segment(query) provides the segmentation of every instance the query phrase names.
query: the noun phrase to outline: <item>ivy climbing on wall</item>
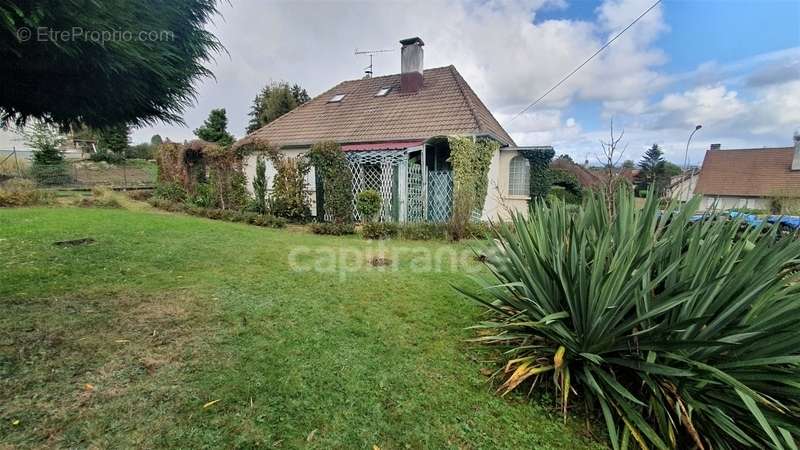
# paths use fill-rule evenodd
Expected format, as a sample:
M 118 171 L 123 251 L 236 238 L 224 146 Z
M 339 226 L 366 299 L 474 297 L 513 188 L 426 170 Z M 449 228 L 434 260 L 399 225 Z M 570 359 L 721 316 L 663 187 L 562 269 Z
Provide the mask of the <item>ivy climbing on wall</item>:
M 469 223 L 474 214 L 481 215 L 488 187 L 488 173 L 493 155 L 499 148 L 499 144 L 493 141 L 483 140 L 476 141 L 472 137 L 448 136 L 448 142 L 450 153 L 449 161 L 453 171 L 453 209 L 448 227 L 450 236 L 453 240 L 460 240 L 466 236 Z
M 450 152 L 449 161 L 453 169 L 454 195 L 470 196 L 472 208 L 478 213 L 482 212 L 483 206 L 488 188 L 488 173 L 494 153 L 498 150 L 500 145 L 495 141 L 482 139 L 474 141 L 472 137 L 454 136 L 449 136 L 448 141 Z
M 580 203 L 582 199 L 583 195 L 582 185 L 578 179 L 574 174 L 562 169 L 551 169 L 550 173 L 551 177 L 551 186 L 558 186 L 563 187 L 565 192 L 564 199 L 569 201 L 567 203 Z
M 554 154 L 554 149 L 547 147 L 532 149 L 519 149 L 520 154 L 529 161 L 530 171 L 530 193 L 531 201 L 546 197 L 550 190 L 552 183 L 552 178 L 549 166 Z
M 335 223 L 350 223 L 353 219 L 352 175 L 347 163 L 344 153 L 336 142 L 330 141 L 323 141 L 314 144 L 306 155 L 310 162 L 315 168 L 316 176 L 321 182 L 323 194 L 323 206 L 325 214 Z

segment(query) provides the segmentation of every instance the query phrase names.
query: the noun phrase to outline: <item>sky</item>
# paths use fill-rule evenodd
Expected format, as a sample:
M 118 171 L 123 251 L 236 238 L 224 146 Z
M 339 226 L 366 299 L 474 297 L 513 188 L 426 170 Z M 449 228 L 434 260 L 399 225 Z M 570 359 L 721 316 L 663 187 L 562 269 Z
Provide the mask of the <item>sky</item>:
M 682 165 L 688 136 L 697 124 L 702 125 L 690 145 L 689 162 L 698 165 L 710 143 L 720 143 L 723 148 L 754 148 L 792 145 L 792 134 L 800 128 L 800 0 L 664 0 L 565 83 L 523 114 L 519 113 L 652 5 L 655 0 L 415 0 L 411 1 L 271 0 L 234 0 L 220 4 L 220 14 L 209 27 L 228 50 L 209 64 L 216 77 L 198 82 L 196 105 L 184 111 L 186 126 L 164 124 L 133 130 L 133 142 L 147 141 L 154 133 L 178 141 L 191 138 L 212 108 L 226 108 L 230 130 L 237 138 L 244 136 L 251 102 L 261 87 L 273 80 L 300 84 L 314 97 L 343 80 L 361 78 L 369 57 L 354 55 L 354 50 L 393 49 L 374 57 L 375 76 L 396 73 L 400 70 L 399 40 L 417 35 L 425 41 L 425 68 L 454 65 L 519 145 L 553 145 L 557 154 L 567 153 L 577 161 L 596 163 L 601 152 L 600 141 L 608 141 L 611 122 L 622 139 L 623 159 L 638 160 L 646 148 L 657 142 L 669 160 Z

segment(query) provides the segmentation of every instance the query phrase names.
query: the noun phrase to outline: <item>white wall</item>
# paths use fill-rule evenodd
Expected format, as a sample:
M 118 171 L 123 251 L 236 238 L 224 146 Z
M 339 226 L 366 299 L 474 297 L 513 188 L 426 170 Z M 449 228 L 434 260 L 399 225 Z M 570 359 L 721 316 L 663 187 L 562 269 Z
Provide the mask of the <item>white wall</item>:
M 510 149 L 500 149 L 493 158 L 490 167 L 488 177 L 488 182 L 487 197 L 485 201 L 482 220 L 487 220 L 506 219 L 510 218 L 512 212 L 520 212 L 527 215 L 529 204 L 530 196 L 509 195 L 508 190 L 509 173 L 510 161 L 520 153 L 516 150 Z
M 695 175 L 672 185 L 669 194 L 670 198 L 685 202 L 693 198 L 695 187 L 699 178 L 699 174 L 695 174 Z
M 253 195 L 253 181 L 255 177 L 255 171 L 257 158 L 261 155 L 265 159 L 268 196 L 270 192 L 271 194 L 273 182 L 276 172 L 270 159 L 263 152 L 259 153 L 252 153 L 246 157 L 243 163 L 243 168 L 247 181 L 247 189 Z M 316 197 L 315 174 L 314 169 L 312 166 L 306 176 L 307 194 L 312 215 L 316 215 Z M 309 149 L 306 148 L 302 149 L 294 149 L 282 150 L 281 153 L 287 157 L 295 158 L 304 154 Z
M 482 220 L 508 219 L 513 211 L 518 211 L 527 215 L 529 196 L 513 196 L 508 194 L 508 182 L 509 168 L 511 159 L 519 154 L 517 150 L 505 149 L 500 149 L 493 157 L 489 168 L 487 194 L 484 204 Z M 259 154 L 254 153 L 247 156 L 244 161 L 244 172 L 247 179 L 247 190 L 253 194 L 252 183 L 255 176 L 256 161 Z M 313 166 L 306 179 L 312 214 L 316 215 L 316 190 Z M 269 158 L 265 157 L 267 182 L 268 190 L 271 192 L 275 171 Z M 308 148 L 281 150 L 282 154 L 288 157 L 297 157 L 307 152 Z
M 719 210 L 738 209 L 742 208 L 753 209 L 770 210 L 770 199 L 750 197 L 716 196 L 704 196 L 701 203 L 700 210 L 709 210 L 714 209 Z

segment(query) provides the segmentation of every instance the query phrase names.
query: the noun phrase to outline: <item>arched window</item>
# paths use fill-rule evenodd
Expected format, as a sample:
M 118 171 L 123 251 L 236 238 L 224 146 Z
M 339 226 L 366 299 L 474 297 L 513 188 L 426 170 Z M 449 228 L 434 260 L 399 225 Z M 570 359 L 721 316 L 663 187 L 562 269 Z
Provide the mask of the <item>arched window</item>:
M 509 169 L 509 176 L 508 191 L 509 195 L 529 196 L 530 192 L 530 169 L 529 162 L 525 157 L 518 155 L 511 159 Z

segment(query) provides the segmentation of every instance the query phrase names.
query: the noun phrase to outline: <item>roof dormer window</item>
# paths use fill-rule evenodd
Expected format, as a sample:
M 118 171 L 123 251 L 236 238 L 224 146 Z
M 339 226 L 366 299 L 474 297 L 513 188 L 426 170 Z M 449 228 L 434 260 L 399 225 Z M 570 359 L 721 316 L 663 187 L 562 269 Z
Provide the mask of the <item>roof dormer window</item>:
M 382 87 L 375 95 L 375 97 L 381 97 L 385 96 L 390 92 L 391 88 L 390 85 L 389 87 Z
M 337 103 L 342 101 L 346 94 L 335 94 L 334 96 L 330 98 L 329 103 Z

